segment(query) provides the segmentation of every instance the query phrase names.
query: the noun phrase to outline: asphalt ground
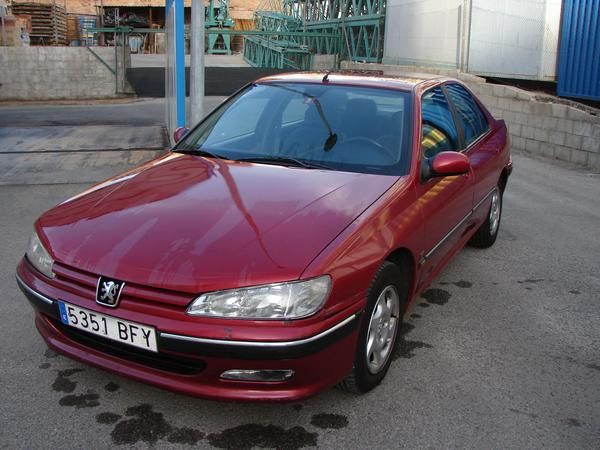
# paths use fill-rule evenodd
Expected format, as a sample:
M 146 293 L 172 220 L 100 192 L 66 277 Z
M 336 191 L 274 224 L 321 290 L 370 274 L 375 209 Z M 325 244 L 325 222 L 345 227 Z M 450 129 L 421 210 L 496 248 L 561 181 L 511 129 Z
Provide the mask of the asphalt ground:
M 0 243 L 0 329 L 3 340 L 0 350 L 0 445 L 4 448 L 107 448 L 115 446 L 173 448 L 253 448 L 298 448 L 316 446 L 322 448 L 537 448 L 598 449 L 600 440 L 600 175 L 551 161 L 514 154 L 515 170 L 508 183 L 499 239 L 491 250 L 464 249 L 405 317 L 401 341 L 386 380 L 368 395 L 354 396 L 333 388 L 301 403 L 274 405 L 223 403 L 182 396 L 141 384 L 76 362 L 49 351 L 34 328 L 32 310 L 15 283 L 14 268 L 25 251 L 34 219 L 53 205 L 85 188 L 90 182 L 72 183 L 66 173 L 61 184 L 18 183 L 0 186 Z
M 129 101 L 124 100 L 102 101 L 91 101 L 39 103 L 35 102 L 18 104 L 14 102 L 4 104 L 0 103 L 0 127 L 31 127 L 54 126 L 76 126 L 107 125 L 121 126 L 126 125 L 131 127 L 138 126 L 163 126 L 165 122 L 165 99 L 160 97 L 155 99 L 140 99 Z M 205 97 L 204 106 L 205 114 L 216 107 L 224 98 L 217 96 Z M 187 106 L 189 112 L 189 100 Z

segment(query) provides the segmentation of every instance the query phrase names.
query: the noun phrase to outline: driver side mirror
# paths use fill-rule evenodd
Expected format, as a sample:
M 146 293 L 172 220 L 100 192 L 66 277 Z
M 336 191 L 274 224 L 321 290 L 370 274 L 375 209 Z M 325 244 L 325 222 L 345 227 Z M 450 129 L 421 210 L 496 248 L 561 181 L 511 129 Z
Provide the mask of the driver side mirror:
M 177 143 L 186 135 L 189 130 L 188 128 L 184 127 L 178 127 L 174 132 L 173 134 L 174 142 Z
M 452 151 L 447 151 L 439 153 L 430 159 L 424 159 L 422 167 L 422 179 L 425 180 L 436 177 L 454 176 L 461 175 L 468 173 L 471 167 L 469 159 L 465 154 Z

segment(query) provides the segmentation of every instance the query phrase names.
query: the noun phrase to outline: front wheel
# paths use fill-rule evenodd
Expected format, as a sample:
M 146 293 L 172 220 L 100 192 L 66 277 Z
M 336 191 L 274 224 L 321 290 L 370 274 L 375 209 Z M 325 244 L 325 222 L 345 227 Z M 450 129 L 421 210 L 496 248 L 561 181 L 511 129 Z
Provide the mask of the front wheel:
M 407 290 L 407 284 L 399 267 L 391 262 L 385 262 L 375 276 L 368 293 L 366 306 L 359 333 L 354 363 L 351 373 L 339 384 L 342 389 L 355 393 L 365 393 L 377 386 L 384 378 L 389 368 L 396 345 L 399 329 L 401 325 L 406 302 Z
M 489 248 L 495 243 L 499 229 L 502 211 L 502 190 L 500 186 L 496 186 L 491 195 L 491 205 L 486 219 L 470 240 L 468 245 L 481 248 Z

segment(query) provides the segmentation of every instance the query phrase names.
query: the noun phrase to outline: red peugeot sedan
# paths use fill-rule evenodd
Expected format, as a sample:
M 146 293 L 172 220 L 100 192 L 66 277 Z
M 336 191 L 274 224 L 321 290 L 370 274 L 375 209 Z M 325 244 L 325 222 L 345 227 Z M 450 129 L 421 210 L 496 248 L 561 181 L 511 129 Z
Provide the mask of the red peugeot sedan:
M 303 399 L 337 383 L 353 392 L 366 393 L 381 382 L 389 368 L 404 313 L 466 242 L 488 248 L 497 239 L 502 209 L 502 196 L 512 167 L 506 123 L 495 119 L 467 88 L 457 80 L 311 73 L 279 75 L 261 79 L 238 91 L 183 137 L 167 154 L 68 199 L 38 218 L 28 251 L 16 270 L 18 284 L 35 309 L 37 328 L 50 348 L 62 354 L 128 377 L 182 393 L 217 399 L 267 401 Z

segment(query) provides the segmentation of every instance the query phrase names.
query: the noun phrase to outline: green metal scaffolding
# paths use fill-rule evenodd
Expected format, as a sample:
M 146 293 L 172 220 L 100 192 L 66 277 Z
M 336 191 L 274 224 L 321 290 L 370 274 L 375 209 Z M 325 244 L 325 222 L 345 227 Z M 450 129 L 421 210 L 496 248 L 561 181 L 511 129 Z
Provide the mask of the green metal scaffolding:
M 266 33 L 264 38 L 246 37 L 244 55 L 246 60 L 254 66 L 269 67 L 307 69 L 311 67 L 313 54 L 335 55 L 337 60 L 345 59 L 367 62 L 381 62 L 383 54 L 383 41 L 386 0 L 263 0 L 255 14 L 256 30 Z M 284 36 L 290 32 L 296 32 L 297 36 Z

